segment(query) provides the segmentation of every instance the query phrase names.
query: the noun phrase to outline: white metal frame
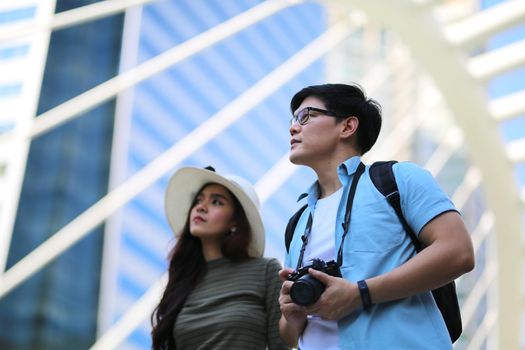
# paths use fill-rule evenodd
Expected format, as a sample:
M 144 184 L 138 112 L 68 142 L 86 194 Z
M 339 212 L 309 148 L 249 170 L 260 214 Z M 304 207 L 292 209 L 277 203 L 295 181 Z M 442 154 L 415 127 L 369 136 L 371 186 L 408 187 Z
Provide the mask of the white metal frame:
M 15 220 L 30 146 L 30 140 L 22 136 L 30 129 L 37 109 L 39 95 L 49 43 L 50 31 L 41 31 L 23 39 L 7 42 L 7 45 L 19 44 L 23 43 L 29 46 L 28 54 L 24 57 L 13 61 L 0 71 L 0 82 L 4 83 L 20 80 L 22 86 L 20 94 L 13 98 L 1 101 L 0 106 L 3 121 L 9 121 L 14 123 L 10 133 L 15 136 L 2 145 L 0 141 L 0 160 L 6 164 L 6 168 L 1 180 L 0 189 L 2 196 L 0 200 L 0 274 L 5 270 Z M 45 0 L 37 4 L 29 2 L 20 5 L 26 6 L 31 5 L 36 6 L 36 12 L 34 17 L 20 22 L 8 23 L 0 27 L 0 30 L 9 31 L 21 23 L 23 24 L 40 22 L 52 17 L 55 6 L 55 0 Z
M 480 182 L 479 172 L 483 174 L 482 185 L 494 219 L 492 224 L 498 235 L 498 263 L 494 270 L 486 269 L 483 288 L 494 281 L 495 270 L 500 290 L 505 290 L 505 295 L 499 297 L 497 313 L 489 312 L 475 339 L 481 344 L 485 336 L 481 330 L 489 330 L 498 323 L 499 344 L 502 349 L 519 348 L 522 314 L 515 312 L 517 305 L 522 309 L 522 259 L 521 244 L 515 244 L 522 236 L 521 207 L 514 205 L 522 199 L 516 191 L 511 162 L 521 162 L 525 160 L 522 140 L 510 146 L 506 152 L 495 130 L 496 120 L 515 117 L 525 110 L 522 92 L 490 102 L 485 99 L 482 86 L 485 79 L 525 63 L 525 42 L 519 42 L 483 55 L 468 59 L 466 50 L 492 34 L 523 19 L 525 12 L 523 1 L 511 0 L 455 24 L 429 25 L 435 21 L 431 14 L 431 8 L 437 1 L 416 1 L 376 2 L 364 0 L 324 1 L 354 6 L 400 35 L 434 79 L 462 129 L 476 169 L 469 172 L 470 189 Z M 179 142 L 75 219 L 5 273 L 0 280 L 0 298 L 87 234 L 135 196 L 173 168 L 179 162 L 221 131 L 298 72 L 339 42 L 348 34 L 349 25 L 337 24 L 301 52 L 275 70 Z M 197 52 L 284 8 L 302 2 L 298 0 L 281 1 L 269 0 L 226 22 L 94 88 L 39 116 L 32 130 L 24 136 L 32 138 L 72 119 Z M 55 15 L 54 22 L 36 27 L 32 25 L 9 33 L 0 31 L 0 40 L 12 39 L 36 30 L 61 28 L 121 11 L 128 7 L 144 4 L 147 0 L 109 0 L 74 11 L 75 19 L 67 19 L 65 14 Z M 112 346 L 122 341 L 136 323 L 139 313 L 141 318 L 159 290 L 154 289 L 145 296 L 145 300 L 132 309 L 133 317 L 125 317 L 98 341 L 93 348 L 101 346 L 113 336 Z M 449 147 L 435 163 L 431 163 L 434 172 L 438 171 L 451 151 Z M 289 176 L 293 171 L 283 160 L 273 170 Z M 263 178 L 257 188 L 268 196 L 273 184 Z M 456 136 L 452 135 L 452 149 L 459 144 Z M 15 135 L 0 135 L 0 143 Z M 466 306 L 475 304 L 475 294 Z M 460 198 L 466 198 L 465 192 L 458 191 Z M 483 19 L 486 25 L 480 26 L 475 24 Z M 462 91 L 461 98 L 453 92 Z
M 145 4 L 153 0 L 105 0 L 89 5 L 66 11 L 56 14 L 48 19 L 35 22 L 25 23 L 7 28 L 0 29 L 0 42 L 12 40 L 31 35 L 41 31 L 52 31 L 62 29 L 98 19 L 122 12 L 128 8 Z
M 521 217 L 523 208 L 514 204 L 521 201 L 514 178 L 512 165 L 498 135 L 494 118 L 489 112 L 489 104 L 483 91 L 484 78 L 506 71 L 523 63 L 523 53 L 515 50 L 524 49 L 521 42 L 496 51 L 495 55 L 487 54 L 469 59 L 466 47 L 449 41 L 443 30 L 445 24 L 436 23 L 436 19 L 432 16 L 431 7 L 422 7 L 420 3 L 408 1 L 380 2 L 361 0 L 327 1 L 343 5 L 347 5 L 365 12 L 370 18 L 397 33 L 410 48 L 423 67 L 429 72 L 464 133 L 472 161 L 480 170 L 483 175 L 482 187 L 487 198 L 487 202 L 495 216 L 495 230 L 498 235 L 498 277 L 499 289 L 506 292 L 499 295 L 498 306 L 498 336 L 500 349 L 519 349 L 523 308 L 523 253 L 520 242 L 524 231 Z M 508 19 L 517 14 L 522 19 L 524 12 L 522 1 L 510 1 L 495 6 L 489 11 L 497 11 Z M 472 32 L 469 38 L 478 38 L 508 27 L 514 23 L 514 19 Z M 516 57 L 501 57 L 500 52 L 511 52 Z M 515 312 L 518 305 L 521 312 Z M 501 58 L 501 62 L 494 61 Z
M 273 14 L 287 7 L 300 2 L 302 0 L 289 0 L 285 1 L 271 0 L 262 3 L 184 42 L 136 67 L 125 72 L 65 102 L 38 116 L 28 137 L 35 137 L 76 117 L 80 114 L 86 112 L 115 97 L 120 93 L 141 82 L 208 47 Z M 0 143 L 3 138 L 11 135 L 0 135 Z

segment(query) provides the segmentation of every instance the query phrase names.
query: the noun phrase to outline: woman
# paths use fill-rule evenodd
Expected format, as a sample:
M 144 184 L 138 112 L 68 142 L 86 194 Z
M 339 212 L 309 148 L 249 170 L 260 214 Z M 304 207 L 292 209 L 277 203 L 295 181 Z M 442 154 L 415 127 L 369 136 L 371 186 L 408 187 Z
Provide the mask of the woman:
M 262 258 L 264 247 L 264 228 L 258 208 L 259 204 L 257 196 L 249 182 L 236 176 L 220 176 L 210 167 L 204 169 L 188 167 L 179 170 L 171 178 L 166 192 L 165 205 L 168 221 L 178 240 L 170 255 L 169 268 L 169 279 L 161 301 L 152 315 L 152 349 L 288 349 L 281 341 L 278 328 L 280 313 L 278 299 L 281 283 L 278 276 L 280 265 L 276 259 Z

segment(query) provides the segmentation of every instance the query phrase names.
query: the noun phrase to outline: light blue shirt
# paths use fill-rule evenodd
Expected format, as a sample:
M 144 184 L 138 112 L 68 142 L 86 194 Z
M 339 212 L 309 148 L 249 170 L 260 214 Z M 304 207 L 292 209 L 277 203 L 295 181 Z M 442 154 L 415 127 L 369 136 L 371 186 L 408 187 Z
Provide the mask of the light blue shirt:
M 443 319 L 430 292 L 425 292 L 397 301 L 373 305 L 369 310 L 358 309 L 338 322 L 340 345 L 341 349 L 434 349 L 438 350 L 452 349 L 450 338 Z M 366 279 L 388 272 L 401 265 L 415 255 L 414 247 L 393 209 L 382 194 L 377 190 L 370 178 L 367 167 L 358 183 L 353 205 L 349 232 L 344 242 L 342 272 L 343 278 L 355 283 L 359 280 Z M 401 207 L 407 221 L 417 235 L 428 222 L 440 214 L 456 209 L 451 201 L 436 182 L 430 173 L 414 163 L 403 162 L 394 164 L 393 169 L 401 199 Z M 306 196 L 308 207 L 302 215 L 296 227 L 284 265 L 295 269 L 302 244 L 301 236 L 305 229 L 310 209 L 315 207 L 318 195 L 318 185 L 316 181 L 302 197 Z M 337 215 L 334 239 L 337 254 L 343 233 L 342 225 L 350 183 L 360 161 L 360 157 L 353 157 L 338 167 L 338 174 L 344 189 Z

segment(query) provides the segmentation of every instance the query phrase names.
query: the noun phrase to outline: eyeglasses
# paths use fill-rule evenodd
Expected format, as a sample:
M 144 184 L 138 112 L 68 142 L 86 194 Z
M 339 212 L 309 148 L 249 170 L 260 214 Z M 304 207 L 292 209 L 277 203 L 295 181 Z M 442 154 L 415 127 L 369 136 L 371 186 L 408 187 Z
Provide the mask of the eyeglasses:
M 314 115 L 310 113 L 313 112 L 317 112 L 323 115 L 340 118 L 342 118 L 342 116 L 330 111 L 313 107 L 306 107 L 300 111 L 295 115 L 293 115 L 290 121 L 291 126 L 292 124 L 298 123 L 301 125 L 305 125 L 311 117 L 315 117 L 318 115 Z

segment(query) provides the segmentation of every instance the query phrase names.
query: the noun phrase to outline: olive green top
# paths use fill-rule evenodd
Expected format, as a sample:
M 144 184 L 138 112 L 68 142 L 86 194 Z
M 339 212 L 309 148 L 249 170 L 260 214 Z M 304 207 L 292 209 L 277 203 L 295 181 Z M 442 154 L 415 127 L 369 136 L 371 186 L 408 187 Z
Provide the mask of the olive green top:
M 174 328 L 174 336 L 177 350 L 222 349 L 228 350 L 241 349 L 271 349 L 289 349 L 280 340 L 278 323 L 281 315 L 278 300 L 281 284 L 278 274 L 281 264 L 275 259 L 255 258 L 239 262 L 233 262 L 225 258 L 209 261 L 207 266 L 208 270 L 204 278 L 190 294 L 177 318 Z

